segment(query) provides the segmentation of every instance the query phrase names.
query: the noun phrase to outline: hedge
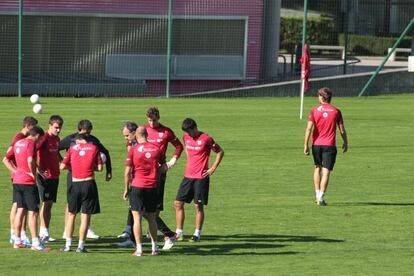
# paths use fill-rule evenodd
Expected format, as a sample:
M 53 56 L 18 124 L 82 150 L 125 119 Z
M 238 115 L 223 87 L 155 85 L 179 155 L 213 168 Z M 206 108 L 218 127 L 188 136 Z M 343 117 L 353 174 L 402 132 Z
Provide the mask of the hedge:
M 307 23 L 307 36 L 306 40 L 309 44 L 320 45 L 338 45 L 338 35 L 336 29 L 335 22 L 333 18 L 317 16 L 309 16 Z M 293 52 L 294 47 L 297 43 L 301 43 L 302 39 L 302 35 L 303 17 L 281 17 L 281 27 L 280 48 L 289 52 Z
M 398 38 L 392 37 L 383 37 L 363 35 L 348 34 L 348 51 L 353 55 L 383 56 L 387 54 L 388 48 L 392 48 L 392 47 Z M 403 39 L 398 47 L 401 48 L 411 48 L 411 37 L 403 37 Z M 339 38 L 339 44 L 343 46 L 345 45 L 345 35 L 340 33 Z

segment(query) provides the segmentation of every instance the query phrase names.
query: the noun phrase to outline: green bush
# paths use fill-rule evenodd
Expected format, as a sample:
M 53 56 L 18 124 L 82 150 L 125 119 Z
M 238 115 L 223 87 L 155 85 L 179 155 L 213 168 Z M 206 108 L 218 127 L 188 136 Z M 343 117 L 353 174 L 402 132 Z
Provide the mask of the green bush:
M 392 37 L 381 37 L 375 36 L 348 34 L 348 51 L 353 55 L 383 56 L 387 54 L 387 50 L 392 47 L 398 38 Z M 411 48 L 411 37 L 405 37 L 403 39 L 398 47 L 401 48 Z M 339 38 L 339 44 L 343 46 L 345 45 L 345 35 L 340 33 Z
M 338 41 L 338 35 L 336 30 L 335 21 L 331 18 L 327 17 L 323 17 L 309 16 L 307 23 L 307 36 L 306 40 L 308 44 L 321 45 L 337 45 Z M 293 52 L 294 47 L 297 43 L 301 43 L 302 37 L 303 17 L 281 17 L 281 26 L 280 49 L 285 50 L 289 52 Z

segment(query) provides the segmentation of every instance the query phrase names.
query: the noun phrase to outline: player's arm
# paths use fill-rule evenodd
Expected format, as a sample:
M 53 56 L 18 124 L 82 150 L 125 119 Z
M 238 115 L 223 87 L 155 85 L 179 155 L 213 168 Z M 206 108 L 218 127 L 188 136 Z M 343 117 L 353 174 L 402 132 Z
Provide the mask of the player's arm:
M 131 181 L 132 169 L 132 167 L 131 166 L 127 166 L 125 167 L 124 180 L 124 188 L 123 199 L 126 200 L 128 199 L 129 189 L 129 185 Z
M 96 165 L 97 163 L 96 169 L 99 173 L 100 172 L 103 170 L 103 165 L 101 156 L 99 150 L 97 150 L 96 155 Z
M 70 148 L 72 141 L 73 137 L 74 136 L 71 135 L 67 136 L 61 140 L 59 142 L 59 151 L 63 150 L 67 150 L 66 151 Z
M 8 150 L 6 156 L 2 159 L 3 163 L 6 167 L 7 169 L 13 173 L 15 173 L 17 169 L 14 163 L 11 161 L 14 155 L 13 151 Z
M 30 171 L 29 175 L 33 177 L 35 179 L 36 166 L 36 162 L 34 158 L 31 156 L 30 155 L 27 159 L 28 167 Z
M 171 144 L 175 147 L 175 151 L 173 157 L 166 163 L 168 168 L 169 169 L 173 167 L 178 159 L 181 155 L 183 150 L 183 146 L 180 140 L 173 134 L 172 138 L 170 141 Z
M 66 154 L 61 163 L 60 164 L 60 169 L 63 170 L 67 169 L 69 168 L 70 160 L 71 150 L 69 150 Z
M 342 121 L 338 124 L 340 133 L 343 140 L 343 146 L 342 144 L 343 153 L 347 152 L 348 148 L 348 140 L 346 131 L 343 121 Z
M 313 127 L 313 121 L 308 121 L 307 126 L 305 131 L 304 146 L 304 153 L 305 155 L 309 155 L 309 142 L 311 134 Z
M 112 174 L 111 159 L 109 151 L 99 142 L 98 147 L 100 152 L 104 153 L 106 157 L 105 166 L 106 164 L 106 181 L 110 181 L 112 178 Z
M 215 160 L 212 166 L 207 170 L 203 172 L 202 176 L 205 177 L 213 175 L 220 163 L 224 156 L 224 151 L 218 144 L 214 144 L 213 147 L 213 151 L 217 153 Z

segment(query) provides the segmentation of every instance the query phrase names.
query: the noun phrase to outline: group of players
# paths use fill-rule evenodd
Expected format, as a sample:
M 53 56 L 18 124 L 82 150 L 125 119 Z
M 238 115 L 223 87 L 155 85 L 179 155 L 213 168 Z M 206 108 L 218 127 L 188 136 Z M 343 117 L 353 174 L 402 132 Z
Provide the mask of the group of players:
M 60 140 L 59 135 L 63 125 L 63 119 L 58 115 L 52 115 L 46 132 L 37 125 L 38 121 L 32 117 L 24 117 L 23 128 L 13 139 L 3 160 L 4 165 L 11 171 L 13 187 L 13 202 L 10 214 L 11 235 L 10 241 L 15 249 L 28 247 L 37 251 L 50 251 L 44 244 L 52 240 L 49 231 L 53 203 L 56 202 L 60 171 L 67 169 L 67 201 L 64 237 L 66 242 L 61 251 L 66 252 L 71 251 L 76 214 L 81 213 L 81 221 L 79 229 L 79 239 L 76 253 L 86 253 L 85 238 L 99 238 L 90 228 L 91 215 L 100 212 L 98 189 L 95 180 L 95 171 L 102 171 L 104 160 L 106 167 L 106 181 L 111 180 L 112 176 L 110 154 L 97 138 L 91 135 L 92 123 L 88 120 L 81 120 L 78 125 L 78 131 Z M 207 134 L 198 130 L 196 122 L 187 117 L 182 124 L 184 147 L 171 129 L 161 124 L 159 110 L 155 107 L 150 107 L 146 114 L 148 122 L 141 127 L 133 122 L 125 122 L 122 132 L 127 142 L 127 157 L 125 163 L 124 186 L 123 198 L 129 201 L 129 206 L 127 225 L 123 233 L 119 237 L 127 239 L 118 246 L 135 247 L 134 256 L 142 256 L 142 229 L 141 222 L 143 217 L 148 220 L 150 237 L 152 246 L 151 255 L 159 254 L 157 243 L 157 229 L 163 233 L 165 242 L 162 250 L 170 250 L 175 242 L 184 238 L 183 228 L 185 215 L 184 204 L 194 201 L 196 213 L 194 233 L 189 240 L 195 242 L 199 241 L 204 220 L 204 205 L 208 205 L 209 185 L 209 178 L 216 170 L 224 155 L 223 149 Z M 187 156 L 185 175 L 179 187 L 175 201 L 176 217 L 176 231 L 172 231 L 160 217 L 160 213 L 163 209 L 164 189 L 167 171 L 173 168 L 184 148 Z M 167 162 L 166 153 L 169 142 L 175 147 L 174 156 Z M 216 152 L 216 158 L 210 168 L 209 159 L 211 151 Z M 30 229 L 32 240 L 28 239 L 25 230 L 26 219 Z M 64 159 L 60 154 L 60 150 L 67 150 Z M 38 234 L 37 226 L 40 215 L 40 230 Z M 40 198 L 43 203 L 39 212 Z

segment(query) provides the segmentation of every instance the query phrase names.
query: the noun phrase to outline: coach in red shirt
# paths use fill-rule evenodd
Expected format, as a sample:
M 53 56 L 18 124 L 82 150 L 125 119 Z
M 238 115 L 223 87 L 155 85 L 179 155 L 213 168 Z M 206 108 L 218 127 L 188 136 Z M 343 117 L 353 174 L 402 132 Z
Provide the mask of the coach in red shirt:
M 49 251 L 50 249 L 43 246 L 39 241 L 37 230 L 37 221 L 40 201 L 35 179 L 36 166 L 35 157 L 35 144 L 45 132 L 41 128 L 36 126 L 31 129 L 28 133 L 28 137 L 20 140 L 15 143 L 12 150 L 8 152 L 3 160 L 3 162 L 13 175 L 13 191 L 16 201 L 17 207 L 17 211 L 14 222 L 15 238 L 13 248 L 23 248 L 26 246 L 21 242 L 20 231 L 23 220 L 23 214 L 28 211 L 28 216 L 29 226 L 32 238 L 32 250 L 41 251 Z
M 311 133 L 312 133 L 312 152 L 315 166 L 314 173 L 314 185 L 316 197 L 316 203 L 323 206 L 327 205 L 325 201 L 324 196 L 328 186 L 330 173 L 333 170 L 337 154 L 336 141 L 336 128 L 338 127 L 343 140 L 342 148 L 344 153 L 348 150 L 348 141 L 343 119 L 341 112 L 338 108 L 330 104 L 332 97 L 331 89 L 324 87 L 318 90 L 318 94 L 320 105 L 313 108 L 310 112 L 307 127 L 305 133 L 304 150 L 304 154 L 309 156 L 309 146 L 308 146 Z
M 76 253 L 86 253 L 87 251 L 84 246 L 91 215 L 96 214 L 100 212 L 99 196 L 94 173 L 95 169 L 102 172 L 102 160 L 97 146 L 87 142 L 88 138 L 86 134 L 77 134 L 75 138 L 76 144 L 70 147 L 63 160 L 60 166 L 61 169 L 67 169 L 70 167 L 72 171 L 72 186 L 70 191 L 68 191 L 68 205 L 69 215 L 66 224 L 66 245 L 60 250 L 66 252 L 70 250 L 74 228 L 75 219 L 77 213 L 81 212 L 81 224 L 79 230 L 79 241 Z
M 195 232 L 189 241 L 199 241 L 204 220 L 204 210 L 203 206 L 208 204 L 209 186 L 209 177 L 215 172 L 221 161 L 224 155 L 223 149 L 209 135 L 198 130 L 196 122 L 193 119 L 187 118 L 182 122 L 182 129 L 184 132 L 183 140 L 187 159 L 185 174 L 176 196 L 175 205 L 176 212 L 177 236 L 177 240 L 183 240 L 183 228 L 185 215 L 184 208 L 184 203 L 189 203 L 194 200 L 196 213 L 195 224 Z M 211 151 L 217 153 L 215 160 L 212 166 L 209 169 L 209 159 Z

